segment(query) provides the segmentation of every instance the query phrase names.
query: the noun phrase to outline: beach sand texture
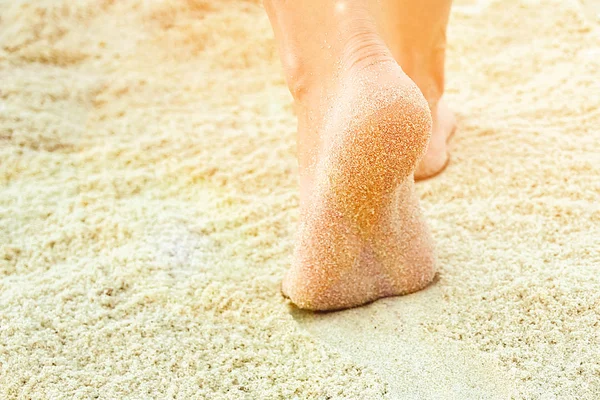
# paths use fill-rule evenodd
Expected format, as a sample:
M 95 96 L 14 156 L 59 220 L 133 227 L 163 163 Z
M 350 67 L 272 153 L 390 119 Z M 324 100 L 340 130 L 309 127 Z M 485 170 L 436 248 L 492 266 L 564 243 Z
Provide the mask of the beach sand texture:
M 438 246 L 440 281 L 425 291 L 338 313 L 314 314 L 298 311 L 279 296 L 279 282 L 290 262 L 298 210 L 295 149 L 295 118 L 267 19 L 259 2 L 170 0 L 0 0 L 0 399 L 147 398 L 212 399 L 597 399 L 600 392 L 600 22 L 597 4 L 566 1 L 505 0 L 488 3 L 456 1 L 449 29 L 447 100 L 460 119 L 449 168 L 440 177 L 418 184 L 418 192 Z

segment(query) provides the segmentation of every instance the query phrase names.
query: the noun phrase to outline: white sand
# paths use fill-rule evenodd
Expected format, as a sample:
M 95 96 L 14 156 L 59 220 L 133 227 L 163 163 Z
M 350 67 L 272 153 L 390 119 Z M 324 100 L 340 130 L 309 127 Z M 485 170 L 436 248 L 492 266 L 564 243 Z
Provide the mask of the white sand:
M 290 260 L 298 203 L 295 174 L 295 122 L 266 17 L 258 4 L 240 1 L 126 0 L 0 0 L 0 398 L 63 398 L 356 399 L 444 399 L 509 398 L 597 399 L 600 387 L 600 35 L 592 4 L 585 15 L 577 2 L 513 0 L 465 8 L 459 1 L 451 19 L 447 99 L 460 118 L 450 168 L 441 176 L 418 187 L 439 248 L 441 277 L 435 287 L 411 296 L 385 300 L 357 310 L 315 315 L 293 311 L 278 294 L 278 283 Z

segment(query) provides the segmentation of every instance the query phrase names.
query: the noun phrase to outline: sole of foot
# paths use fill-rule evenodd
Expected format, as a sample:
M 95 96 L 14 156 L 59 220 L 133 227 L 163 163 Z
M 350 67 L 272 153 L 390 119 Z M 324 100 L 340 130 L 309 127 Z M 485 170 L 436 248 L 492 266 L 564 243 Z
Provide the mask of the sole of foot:
M 386 297 L 407 294 L 422 289 L 433 280 L 435 273 L 435 259 L 432 239 L 422 215 L 414 189 L 413 174 L 419 160 L 425 151 L 431 134 L 432 119 L 428 104 L 412 80 L 392 61 L 367 63 L 367 67 L 345 73 L 331 97 L 330 106 L 324 115 L 319 134 L 321 140 L 314 150 L 315 160 L 308 186 L 300 189 L 309 194 L 301 203 L 301 213 L 293 264 L 282 281 L 282 293 L 300 308 L 312 310 L 334 310 L 358 306 Z
M 448 149 L 449 142 L 456 130 L 456 118 L 443 99 L 438 103 L 433 120 L 432 136 L 427 151 L 419 163 L 415 171 L 414 176 L 415 180 L 418 181 L 429 179 L 435 177 L 445 170 L 449 163 L 450 159 Z

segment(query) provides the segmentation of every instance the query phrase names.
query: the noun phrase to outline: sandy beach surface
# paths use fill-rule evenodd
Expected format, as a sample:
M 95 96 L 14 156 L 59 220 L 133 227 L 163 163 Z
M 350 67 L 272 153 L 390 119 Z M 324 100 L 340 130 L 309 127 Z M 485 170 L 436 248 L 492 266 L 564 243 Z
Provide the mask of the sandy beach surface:
M 290 261 L 298 210 L 295 150 L 295 118 L 267 19 L 259 2 L 178 0 L 0 0 L 0 399 L 595 399 L 600 397 L 600 10 L 598 2 L 511 0 L 490 2 L 456 1 L 449 29 L 447 100 L 460 119 L 449 168 L 440 176 L 417 186 L 438 247 L 440 280 L 425 291 L 342 312 L 313 314 L 296 310 L 279 295 L 279 282 Z

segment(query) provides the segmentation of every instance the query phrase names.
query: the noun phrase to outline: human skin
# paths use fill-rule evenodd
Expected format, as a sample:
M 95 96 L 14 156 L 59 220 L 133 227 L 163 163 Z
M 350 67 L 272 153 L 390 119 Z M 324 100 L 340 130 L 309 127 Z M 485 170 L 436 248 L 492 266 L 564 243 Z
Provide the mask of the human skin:
M 404 71 L 417 85 L 428 102 L 433 118 L 432 136 L 426 153 L 418 164 L 414 174 L 416 180 L 422 180 L 435 176 L 445 168 L 449 160 L 446 143 L 456 128 L 456 119 L 443 99 L 445 72 L 446 31 L 452 0 L 394 0 L 370 1 L 369 3 L 380 33 L 395 59 Z
M 443 90 L 443 48 L 438 41 L 445 38 L 445 26 L 450 5 L 436 13 L 408 1 L 338 0 L 265 0 L 265 6 L 274 30 L 288 86 L 293 96 L 298 119 L 298 151 L 300 190 L 300 217 L 293 262 L 282 282 L 282 293 L 300 308 L 315 310 L 332 310 L 357 306 L 385 297 L 410 293 L 428 286 L 435 274 L 435 259 L 432 239 L 421 213 L 414 190 L 414 173 L 421 171 L 424 177 L 437 172 L 446 162 L 445 142 L 451 125 L 440 107 Z M 417 23 L 407 13 L 426 18 L 432 31 L 443 28 L 443 35 L 430 32 L 416 40 L 418 31 L 425 22 Z M 402 13 L 399 24 L 389 15 L 392 11 Z M 443 145 L 433 146 L 438 135 Z M 439 0 L 427 0 L 439 6 Z

